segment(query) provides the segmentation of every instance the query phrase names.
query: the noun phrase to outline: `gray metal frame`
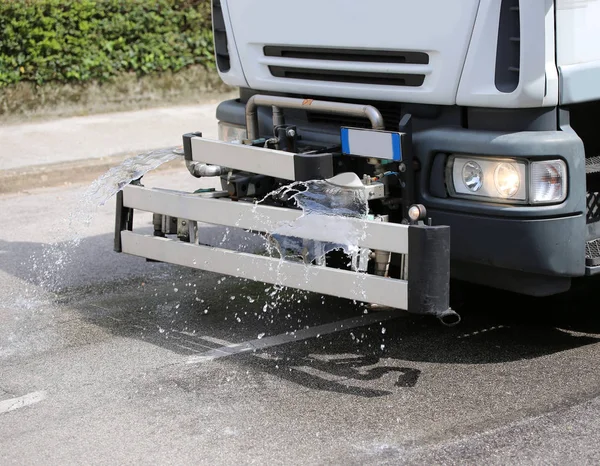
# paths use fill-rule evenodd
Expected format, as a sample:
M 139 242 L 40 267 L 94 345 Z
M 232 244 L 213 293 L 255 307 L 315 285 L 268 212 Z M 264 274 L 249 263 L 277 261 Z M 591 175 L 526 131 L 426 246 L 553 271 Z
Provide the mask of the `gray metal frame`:
M 302 211 L 286 208 L 232 201 L 228 199 L 213 199 L 182 192 L 146 188 L 141 186 L 129 185 L 123 189 L 123 203 L 125 207 L 201 222 L 245 229 L 260 232 L 271 232 L 279 226 L 292 223 L 302 216 Z M 378 249 L 400 254 L 408 254 L 408 225 L 397 224 L 375 221 L 368 221 L 352 218 L 335 218 L 338 224 L 343 223 L 348 227 L 359 231 L 361 236 L 358 240 L 358 245 L 367 248 Z M 306 232 L 295 232 L 300 237 L 325 242 L 335 242 L 339 241 L 334 232 L 323 229 Z
M 191 137 L 192 155 L 193 161 L 202 162 L 265 175 L 290 180 L 296 180 L 294 153 L 239 144 L 235 144 L 198 137 Z
M 408 309 L 408 283 L 405 281 L 331 268 L 289 262 L 276 258 L 261 256 L 218 248 L 192 244 L 170 239 L 137 234 L 129 231 L 122 231 L 121 236 L 123 252 L 145 258 L 228 275 L 349 299 L 368 302 L 401 309 Z
M 155 260 L 314 292 L 402 309 L 408 309 L 408 281 L 331 268 L 289 262 L 275 258 L 188 243 L 170 239 L 138 234 L 131 231 L 120 231 L 121 247 L 122 252 Z M 227 199 L 213 199 L 182 192 L 146 188 L 141 186 L 129 185 L 124 188 L 122 198 L 123 208 L 141 210 L 199 222 L 203 222 L 270 233 L 280 225 L 295 222 L 303 213 L 298 210 L 231 201 Z M 358 239 L 359 246 L 403 254 L 408 254 L 409 226 L 375 221 L 366 221 L 348 218 L 336 220 L 360 231 L 362 238 Z M 331 242 L 339 241 L 334 232 L 323 229 L 306 232 L 298 232 L 298 236 L 318 241 Z

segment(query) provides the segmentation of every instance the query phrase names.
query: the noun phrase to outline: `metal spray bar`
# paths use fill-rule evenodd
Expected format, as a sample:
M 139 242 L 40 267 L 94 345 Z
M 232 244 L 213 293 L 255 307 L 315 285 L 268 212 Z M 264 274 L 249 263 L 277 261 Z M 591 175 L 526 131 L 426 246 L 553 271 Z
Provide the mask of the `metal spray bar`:
M 361 231 L 358 242 L 360 246 L 400 254 L 407 254 L 409 258 L 408 279 L 404 280 L 314 265 L 299 264 L 278 259 L 179 241 L 174 239 L 156 237 L 132 233 L 134 209 L 142 210 L 195 221 L 270 233 L 283 223 L 293 223 L 303 214 L 297 210 L 218 199 L 205 198 L 194 194 L 146 188 L 129 184 L 118 197 L 115 248 L 122 252 L 150 259 L 324 294 L 402 309 L 421 314 L 432 314 L 455 324 L 457 315 L 449 309 L 450 242 L 449 227 L 441 226 L 407 225 L 349 219 L 350 224 Z M 306 233 L 298 232 L 298 236 L 318 241 L 336 241 L 335 234 L 324 228 Z

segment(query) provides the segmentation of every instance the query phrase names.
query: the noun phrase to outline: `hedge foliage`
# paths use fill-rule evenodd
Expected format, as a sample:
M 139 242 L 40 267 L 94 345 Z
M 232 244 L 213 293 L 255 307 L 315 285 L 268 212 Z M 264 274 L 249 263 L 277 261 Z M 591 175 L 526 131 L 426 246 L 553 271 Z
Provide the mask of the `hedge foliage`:
M 169 70 L 175 72 L 191 64 L 202 64 L 210 68 L 214 67 L 212 38 L 209 0 L 0 0 L 0 87 L 21 81 L 30 81 L 40 84 L 50 81 L 71 82 L 94 80 L 105 80 L 124 72 L 134 72 L 141 75 Z

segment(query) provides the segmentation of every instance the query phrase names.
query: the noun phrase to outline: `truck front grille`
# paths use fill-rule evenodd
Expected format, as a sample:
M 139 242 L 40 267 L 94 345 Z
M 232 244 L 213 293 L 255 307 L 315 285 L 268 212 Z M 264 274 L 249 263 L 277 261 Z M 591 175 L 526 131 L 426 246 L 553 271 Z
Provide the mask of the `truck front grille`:
M 600 173 L 600 156 L 590 156 L 592 157 L 587 157 L 585 160 L 585 164 L 586 174 L 593 174 Z
M 277 78 L 329 82 L 391 86 L 414 87 L 422 86 L 429 68 L 429 55 L 423 52 L 415 51 L 363 50 L 349 49 L 267 45 L 263 47 L 264 59 L 263 63 L 267 65 L 271 75 Z
M 600 239 L 597 239 L 586 242 L 586 259 L 587 265 L 600 265 L 597 263 L 600 258 Z
M 587 207 L 586 212 L 586 224 L 594 223 L 600 221 L 600 192 L 587 192 L 586 195 L 586 203 Z

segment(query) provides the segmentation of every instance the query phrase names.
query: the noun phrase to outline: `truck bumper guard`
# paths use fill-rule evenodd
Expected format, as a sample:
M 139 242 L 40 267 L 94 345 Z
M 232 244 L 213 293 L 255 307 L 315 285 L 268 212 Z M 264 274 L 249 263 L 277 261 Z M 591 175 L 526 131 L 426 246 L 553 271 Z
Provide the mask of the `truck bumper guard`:
M 227 198 L 208 198 L 198 194 L 150 188 L 132 184 L 127 186 L 117 196 L 115 250 L 140 257 L 257 281 L 400 309 L 419 314 L 431 314 L 438 317 L 446 324 L 456 324 L 461 319 L 449 307 L 450 251 L 450 230 L 448 226 L 407 225 L 357 219 L 344 219 L 361 232 L 360 247 L 408 256 L 407 278 L 399 279 L 327 267 L 322 265 L 308 265 L 255 254 L 245 253 L 201 244 L 201 229 L 187 242 L 169 238 L 135 233 L 133 227 L 134 209 L 186 220 L 187 225 L 194 226 L 199 222 L 260 232 L 271 233 L 283 224 L 292 223 L 304 214 L 300 210 L 234 201 Z M 336 243 L 335 233 L 325 230 L 301 233 L 297 236 L 317 241 Z

